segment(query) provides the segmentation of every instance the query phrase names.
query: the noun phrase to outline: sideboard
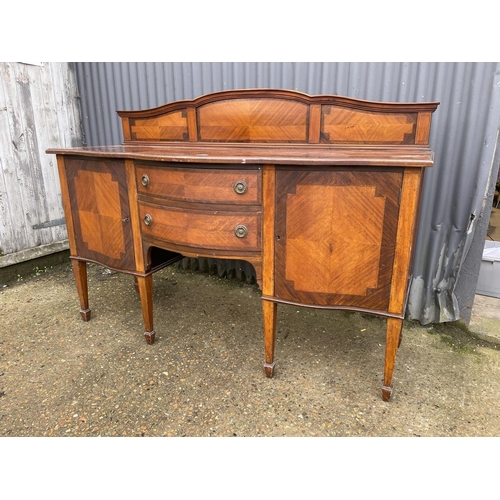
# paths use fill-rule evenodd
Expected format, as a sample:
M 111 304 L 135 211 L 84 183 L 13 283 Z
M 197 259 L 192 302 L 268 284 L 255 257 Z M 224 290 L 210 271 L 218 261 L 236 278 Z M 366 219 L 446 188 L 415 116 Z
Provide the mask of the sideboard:
M 377 315 L 387 319 L 382 398 L 390 400 L 396 352 L 400 344 L 424 173 L 433 163 L 433 154 L 428 145 L 432 114 L 440 103 L 382 103 L 331 95 L 311 96 L 291 90 L 269 89 L 249 89 L 218 92 L 145 110 L 119 111 L 124 137 L 122 145 L 47 150 L 57 157 L 70 249 L 83 320 L 90 320 L 87 279 L 87 262 L 92 262 L 133 276 L 140 296 L 147 343 L 154 343 L 152 273 L 187 256 L 246 260 L 253 265 L 262 295 L 266 376 L 272 377 L 275 365 L 276 316 L 278 303 L 307 307 L 348 310 Z

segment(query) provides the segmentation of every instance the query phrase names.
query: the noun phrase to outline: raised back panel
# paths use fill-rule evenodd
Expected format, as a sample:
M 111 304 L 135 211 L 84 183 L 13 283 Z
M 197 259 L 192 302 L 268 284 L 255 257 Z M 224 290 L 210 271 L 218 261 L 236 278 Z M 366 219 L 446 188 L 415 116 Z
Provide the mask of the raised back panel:
M 228 143 L 357 144 L 427 144 L 430 126 L 430 115 L 439 103 L 387 103 L 363 100 L 331 95 L 310 96 L 296 91 L 277 89 L 249 89 L 224 91 L 205 95 L 189 101 L 177 101 L 155 108 L 137 111 L 118 111 L 123 123 L 124 143 L 204 142 L 213 143 Z
M 188 141 L 188 133 L 187 114 L 185 110 L 181 110 L 165 114 L 157 117 L 145 118 L 135 118 L 130 119 L 130 136 L 132 141 Z
M 321 143 L 330 143 L 389 144 L 415 144 L 415 136 L 418 113 L 384 113 L 352 109 L 326 105 L 322 107 Z
M 240 99 L 218 102 L 201 106 L 198 110 L 198 141 L 233 142 L 243 142 L 308 143 L 308 118 L 309 106 L 303 103 L 280 99 Z

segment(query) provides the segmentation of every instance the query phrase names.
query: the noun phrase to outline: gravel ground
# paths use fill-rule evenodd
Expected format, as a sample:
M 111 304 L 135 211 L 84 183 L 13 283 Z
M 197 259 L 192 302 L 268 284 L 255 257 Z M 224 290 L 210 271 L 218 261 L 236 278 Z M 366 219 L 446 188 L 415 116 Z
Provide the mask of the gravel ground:
M 89 290 L 92 319 L 88 324 L 80 320 L 77 293 L 70 264 L 65 262 L 0 283 L 0 436 L 364 436 L 500 436 L 500 348 L 476 338 L 458 323 L 422 327 L 419 323 L 407 322 L 396 362 L 393 397 L 389 403 L 381 400 L 384 348 L 385 320 L 353 313 L 279 306 L 275 378 L 267 379 L 263 371 L 263 342 L 260 292 L 258 286 L 170 267 L 154 275 L 155 344 L 149 347 L 144 340 L 140 304 L 131 276 L 108 272 L 100 266 L 89 265 Z

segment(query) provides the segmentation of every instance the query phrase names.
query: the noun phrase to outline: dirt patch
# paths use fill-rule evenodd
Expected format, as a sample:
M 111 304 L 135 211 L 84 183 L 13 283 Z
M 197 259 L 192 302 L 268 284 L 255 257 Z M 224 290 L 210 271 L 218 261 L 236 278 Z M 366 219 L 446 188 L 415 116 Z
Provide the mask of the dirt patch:
M 461 324 L 444 324 L 425 327 L 413 322 L 405 323 L 404 338 L 396 361 L 393 398 L 386 404 L 381 398 L 386 322 L 380 318 L 351 313 L 279 306 L 275 378 L 265 378 L 260 290 L 256 286 L 171 267 L 154 275 L 154 300 L 157 341 L 151 347 L 144 342 L 140 303 L 131 277 L 93 265 L 89 266 L 89 293 L 93 319 L 87 323 L 80 320 L 78 299 L 71 267 L 67 262 L 0 284 L 0 436 L 499 436 L 500 428 L 500 353 L 497 347 L 474 337 Z

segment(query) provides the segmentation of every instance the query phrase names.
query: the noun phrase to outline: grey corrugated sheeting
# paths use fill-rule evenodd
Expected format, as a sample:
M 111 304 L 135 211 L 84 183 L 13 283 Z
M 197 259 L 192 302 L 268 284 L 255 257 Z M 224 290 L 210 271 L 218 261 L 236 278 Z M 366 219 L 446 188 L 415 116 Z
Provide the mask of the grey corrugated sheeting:
M 122 109 L 142 109 L 181 99 L 191 99 L 210 92 L 240 88 L 281 88 L 297 90 L 309 94 L 335 94 L 370 100 L 404 102 L 441 101 L 434 115 L 430 141 L 435 154 L 435 166 L 426 173 L 407 317 L 426 323 L 468 319 L 477 280 L 476 263 L 480 261 L 491 201 L 491 179 L 497 175 L 498 159 L 495 155 L 497 145 L 500 110 L 500 62 L 466 63 L 382 63 L 324 63 L 318 62 L 256 63 L 90 63 L 77 63 L 77 76 L 81 94 L 84 131 L 88 145 L 118 144 L 122 142 L 121 125 L 115 111 Z M 230 263 L 219 261 L 219 274 L 241 272 L 248 277 L 247 267 L 242 271 L 243 262 Z M 469 275 L 465 281 L 459 273 L 466 266 Z M 211 266 L 213 261 L 203 261 L 200 266 Z

